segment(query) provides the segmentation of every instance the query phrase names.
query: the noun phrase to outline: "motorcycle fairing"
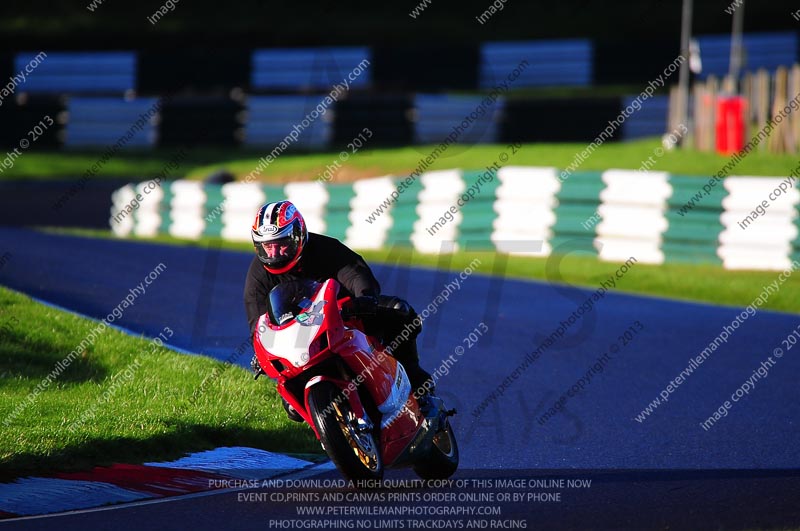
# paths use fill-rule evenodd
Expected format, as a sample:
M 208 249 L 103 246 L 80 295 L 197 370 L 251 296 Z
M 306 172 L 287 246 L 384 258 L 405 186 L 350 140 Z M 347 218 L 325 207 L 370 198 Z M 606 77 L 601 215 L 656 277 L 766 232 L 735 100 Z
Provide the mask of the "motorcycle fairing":
M 292 367 L 301 368 L 308 364 L 311 358 L 310 347 L 321 334 L 326 333 L 330 323 L 332 316 L 338 315 L 338 311 L 330 311 L 331 305 L 335 306 L 335 292 L 331 298 L 332 286 L 330 279 L 322 287 L 315 296 L 308 311 L 302 313 L 288 323 L 278 326 L 270 322 L 267 314 L 262 315 L 258 321 L 256 332 L 257 340 L 265 352 L 272 356 L 288 361 Z M 279 356 L 273 353 L 280 353 Z

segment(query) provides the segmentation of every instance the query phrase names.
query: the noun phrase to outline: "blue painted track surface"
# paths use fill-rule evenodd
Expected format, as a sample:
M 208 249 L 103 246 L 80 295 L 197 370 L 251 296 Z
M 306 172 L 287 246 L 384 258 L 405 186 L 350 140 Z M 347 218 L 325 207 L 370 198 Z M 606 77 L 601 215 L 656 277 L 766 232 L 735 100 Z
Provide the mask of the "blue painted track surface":
M 432 373 L 459 346 L 467 349 L 438 381 L 439 394 L 460 411 L 454 423 L 458 431 L 463 469 L 795 469 L 800 468 L 800 403 L 797 399 L 797 383 L 800 378 L 800 345 L 788 351 L 738 404 L 708 432 L 699 425 L 736 391 L 800 323 L 798 316 L 764 311 L 746 320 L 727 341 L 642 423 L 633 420 L 741 310 L 610 293 L 537 361 L 476 419 L 471 413 L 537 345 L 593 291 L 535 282 L 490 279 L 490 255 L 426 323 L 420 341 L 423 363 Z M 175 333 L 171 345 L 226 360 L 248 337 L 242 299 L 243 280 L 251 254 L 207 249 L 81 238 L 4 228 L 0 230 L 0 251 L 13 255 L 0 271 L 0 284 L 94 318 L 103 319 L 160 262 L 167 267 L 115 324 L 152 337 L 168 325 Z M 402 267 L 374 266 L 385 291 L 408 298 L 420 312 L 457 274 Z M 583 391 L 566 402 L 565 410 L 541 426 L 536 419 L 586 373 L 611 344 L 623 345 L 619 337 L 638 320 L 644 328 L 614 355 Z M 483 321 L 490 331 L 471 346 L 463 339 Z M 248 367 L 250 351 L 234 361 Z M 241 385 L 264 385 L 247 380 Z

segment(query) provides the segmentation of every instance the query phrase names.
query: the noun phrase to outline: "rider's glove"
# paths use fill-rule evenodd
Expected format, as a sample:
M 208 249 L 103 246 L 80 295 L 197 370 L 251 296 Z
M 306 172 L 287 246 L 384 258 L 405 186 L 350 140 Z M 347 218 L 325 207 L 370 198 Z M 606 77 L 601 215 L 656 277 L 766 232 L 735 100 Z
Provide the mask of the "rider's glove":
M 359 296 L 361 297 L 356 297 L 350 300 L 344 308 L 342 313 L 345 318 L 348 318 L 354 316 L 362 316 L 375 315 L 378 303 L 377 298 L 373 296 Z
M 267 374 L 263 370 L 256 356 L 254 355 L 251 360 L 251 369 L 254 374 L 254 379 L 256 379 L 263 374 Z

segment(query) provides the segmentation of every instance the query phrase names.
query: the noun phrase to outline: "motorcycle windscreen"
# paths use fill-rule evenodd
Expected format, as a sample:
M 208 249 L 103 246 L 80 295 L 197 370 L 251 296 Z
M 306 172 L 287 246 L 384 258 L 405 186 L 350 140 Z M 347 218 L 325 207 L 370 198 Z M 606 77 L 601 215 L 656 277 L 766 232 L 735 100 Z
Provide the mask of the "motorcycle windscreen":
M 297 279 L 279 283 L 269 293 L 268 315 L 271 322 L 277 326 L 281 326 L 311 309 L 313 296 L 319 291 L 321 284 L 309 279 Z

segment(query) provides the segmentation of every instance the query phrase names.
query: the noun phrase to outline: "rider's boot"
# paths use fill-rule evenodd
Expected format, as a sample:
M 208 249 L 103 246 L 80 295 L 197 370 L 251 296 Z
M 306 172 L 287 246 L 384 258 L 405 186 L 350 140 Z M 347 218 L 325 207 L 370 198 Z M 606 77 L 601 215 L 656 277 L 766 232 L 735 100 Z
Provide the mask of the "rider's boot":
M 304 422 L 303 417 L 296 411 L 294 407 L 287 402 L 282 396 L 281 399 L 283 407 L 286 412 L 289 419 L 296 422 Z

